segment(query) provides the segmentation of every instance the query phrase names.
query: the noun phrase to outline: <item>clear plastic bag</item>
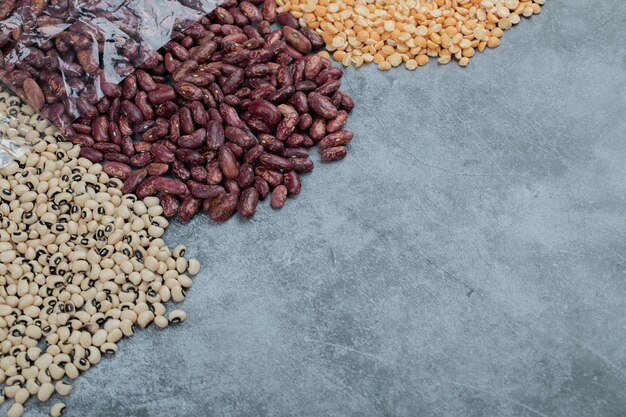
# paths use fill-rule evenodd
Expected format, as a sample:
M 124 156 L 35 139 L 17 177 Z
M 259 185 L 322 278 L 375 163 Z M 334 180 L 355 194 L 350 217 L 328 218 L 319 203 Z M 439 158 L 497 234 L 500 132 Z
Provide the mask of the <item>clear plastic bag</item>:
M 174 36 L 215 8 L 217 4 L 215 0 L 29 0 L 1 0 L 0 5 L 0 77 L 13 87 L 33 108 L 40 111 L 69 136 L 68 128 L 71 122 L 84 115 L 104 96 L 102 89 L 120 83 Z
M 29 132 L 36 130 L 37 120 L 37 116 L 32 108 L 24 103 L 11 89 L 7 87 L 4 83 L 0 82 L 0 168 L 2 168 L 23 155 L 31 145 L 29 138 Z

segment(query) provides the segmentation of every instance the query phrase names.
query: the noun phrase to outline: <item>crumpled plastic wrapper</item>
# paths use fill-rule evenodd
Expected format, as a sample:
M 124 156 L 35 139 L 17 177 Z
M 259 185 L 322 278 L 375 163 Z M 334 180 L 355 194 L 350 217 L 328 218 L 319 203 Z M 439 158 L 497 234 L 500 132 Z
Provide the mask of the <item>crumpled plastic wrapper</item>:
M 27 105 L 9 88 L 4 83 L 0 82 L 0 168 L 4 167 L 16 159 L 24 155 L 31 145 L 29 141 L 26 137 L 26 125 L 29 125 L 35 111 Z M 33 129 L 31 125 L 28 129 Z
M 65 134 L 71 136 L 70 124 L 85 113 L 104 96 L 102 89 L 107 85 L 120 83 L 173 37 L 214 9 L 217 5 L 216 0 L 0 0 L 0 79 L 4 80 L 35 109 L 39 110 Z

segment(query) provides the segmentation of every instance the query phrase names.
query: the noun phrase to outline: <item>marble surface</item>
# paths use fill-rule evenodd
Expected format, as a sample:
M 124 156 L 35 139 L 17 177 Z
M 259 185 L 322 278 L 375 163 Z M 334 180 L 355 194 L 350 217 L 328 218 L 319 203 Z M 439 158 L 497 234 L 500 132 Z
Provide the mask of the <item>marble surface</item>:
M 81 376 L 67 400 L 67 416 L 188 417 L 215 416 L 380 416 L 617 417 L 626 415 L 626 52 L 625 1 L 549 0 L 541 15 L 524 21 L 504 35 L 502 46 L 476 57 L 468 68 L 432 64 L 411 73 L 402 69 L 384 73 L 371 66 L 347 72 L 345 87 L 358 103 L 348 125 L 356 133 L 348 157 L 340 163 L 322 164 L 304 178 L 303 192 L 278 213 L 264 203 L 252 221 L 233 220 L 218 226 L 201 214 L 188 224 L 173 223 L 165 236 L 168 244 L 188 243 L 188 254 L 200 258 L 204 266 L 182 306 L 190 315 L 185 324 L 162 331 L 151 328 L 120 344 L 120 353 Z M 43 417 L 49 410 L 30 400 L 27 415 Z

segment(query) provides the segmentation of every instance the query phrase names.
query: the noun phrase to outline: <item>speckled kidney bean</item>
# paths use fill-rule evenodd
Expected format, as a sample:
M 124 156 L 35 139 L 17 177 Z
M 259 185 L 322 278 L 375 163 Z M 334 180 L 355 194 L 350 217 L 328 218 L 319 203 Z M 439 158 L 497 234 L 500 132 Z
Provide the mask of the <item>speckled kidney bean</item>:
M 327 161 L 335 161 L 343 159 L 347 153 L 347 148 L 344 146 L 338 146 L 334 147 L 327 148 L 322 150 L 321 156 L 322 160 Z
M 136 167 L 141 168 L 146 166 L 154 160 L 154 158 L 152 154 L 148 152 L 141 152 L 136 154 L 131 157 L 131 164 Z
M 273 188 L 279 197 L 297 194 L 301 187 L 301 174 L 311 171 L 315 166 L 309 158 L 309 147 L 321 142 L 323 161 L 343 158 L 352 134 L 343 130 L 349 111 L 354 105 L 349 96 L 339 90 L 343 71 L 319 55 L 303 56 L 306 52 L 323 45 L 323 39 L 313 30 L 301 27 L 290 13 L 278 14 L 276 2 L 259 0 L 229 0 L 186 32 L 174 32 L 171 40 L 158 52 L 150 53 L 146 62 L 119 86 L 109 83 L 102 84 L 105 97 L 97 104 L 95 89 L 82 95 L 77 105 L 88 114 L 76 122 L 74 141 L 84 144 L 89 157 L 107 161 L 109 170 L 117 163 L 138 170 L 130 173 L 126 183 L 140 195 L 160 195 L 166 216 L 178 215 L 185 221 L 202 206 L 213 220 L 225 220 L 238 210 L 244 218 L 254 214 L 258 200 L 267 197 Z M 76 62 L 63 63 L 65 74 L 78 81 L 85 68 Z M 57 73 L 47 76 L 54 91 L 64 92 L 64 81 Z M 277 19 L 284 27 L 274 30 L 270 26 Z M 64 106 L 59 103 L 59 117 L 63 116 Z M 72 45 L 64 42 L 68 52 L 72 54 Z M 48 90 L 42 89 L 44 100 L 48 99 Z M 89 39 L 77 39 L 88 47 Z M 160 185 L 163 179 L 177 182 Z M 49 115 L 51 105 L 43 108 Z M 26 70 L 22 80 L 29 78 Z M 105 74 L 98 69 L 96 76 Z
M 106 174 L 110 176 L 115 177 L 122 179 L 127 179 L 131 176 L 132 172 L 131 166 L 118 162 L 109 161 L 103 164 L 103 170 Z
M 171 163 L 175 160 L 175 156 L 174 152 L 169 149 L 161 143 L 156 143 L 151 146 L 150 151 L 154 157 L 156 161 L 167 164 Z
M 238 204 L 239 198 L 237 195 L 231 194 L 227 194 L 220 198 L 218 202 L 210 209 L 209 215 L 212 220 L 218 222 L 222 222 L 228 220 L 234 214 Z
M 331 133 L 323 138 L 320 142 L 320 148 L 325 149 L 333 147 L 346 145 L 348 143 L 352 140 L 353 134 L 351 131 L 345 130 L 342 130 L 332 133 Z
M 133 193 L 140 184 L 145 180 L 148 175 L 147 169 L 141 169 L 131 173 L 124 183 L 121 190 L 124 194 Z
M 254 181 L 254 170 L 251 164 L 242 164 L 239 168 L 239 173 L 237 179 L 238 183 L 241 188 L 247 188 L 252 186 Z
M 272 191 L 271 200 L 271 206 L 276 209 L 280 209 L 284 206 L 288 192 L 286 185 L 279 185 Z
M 104 158 L 106 161 L 119 162 L 128 165 L 130 165 L 130 158 L 125 155 L 121 153 L 115 152 L 109 152 L 104 154 Z
M 165 193 L 160 196 L 160 201 L 163 208 L 163 215 L 166 217 L 173 217 L 177 213 L 180 206 L 180 202 L 177 197 L 170 194 Z
M 191 172 L 189 170 L 185 165 L 185 164 L 178 160 L 175 160 L 171 165 L 171 170 L 174 175 L 175 176 L 179 179 L 183 181 L 185 181 L 189 180 L 191 176 Z
M 277 22 L 281 25 L 283 26 L 287 26 L 295 29 L 299 28 L 299 24 L 296 18 L 294 17 L 289 13 L 285 12 L 280 12 L 276 17 Z
M 160 176 L 164 175 L 168 172 L 170 168 L 168 164 L 159 162 L 155 162 L 148 164 L 145 168 L 150 176 Z
M 235 156 L 232 151 L 228 148 L 222 147 L 219 152 L 219 157 L 220 167 L 223 174 L 226 179 L 233 179 L 237 178 L 239 172 Z
M 255 174 L 267 182 L 270 186 L 275 187 L 281 184 L 283 180 L 283 176 L 278 170 L 274 170 L 262 165 L 260 165 L 255 168 Z
M 277 127 L 276 134 L 276 138 L 280 140 L 284 140 L 292 134 L 295 130 L 297 126 L 299 119 L 298 114 L 291 114 L 285 115 Z
M 308 96 L 308 102 L 311 109 L 316 113 L 321 116 L 325 118 L 332 119 L 337 116 L 337 108 L 334 106 L 329 98 L 317 92 L 311 92 Z
M 291 148 L 285 148 L 282 154 L 283 157 L 288 159 L 295 158 L 308 158 L 309 156 L 309 152 L 306 148 L 302 147 L 293 147 Z
M 178 139 L 177 143 L 180 147 L 194 149 L 198 148 L 205 143 L 207 138 L 207 134 L 206 129 L 202 128 L 195 131 L 191 134 L 182 136 Z
M 181 221 L 186 222 L 190 220 L 198 211 L 201 205 L 201 200 L 192 196 L 189 196 L 184 199 L 180 205 L 176 214 L 180 219 Z
M 347 120 L 348 115 L 347 111 L 343 110 L 339 110 L 336 117 L 332 119 L 327 122 L 326 127 L 327 132 L 332 133 L 336 132 L 342 129 Z
M 200 199 L 212 199 L 220 196 L 225 193 L 225 189 L 221 186 L 217 185 L 210 185 L 201 183 L 194 180 L 189 180 L 186 184 L 190 191 L 193 196 Z
M 80 156 L 85 158 L 95 163 L 99 162 L 103 160 L 103 153 L 93 148 L 86 147 L 82 147 L 80 151 Z
M 259 197 L 259 193 L 254 187 L 250 187 L 243 190 L 239 198 L 238 211 L 241 216 L 245 218 L 249 218 L 253 216 L 256 210 L 258 203 Z
M 249 132 L 245 130 L 230 126 L 229 126 L 224 129 L 225 136 L 229 141 L 245 149 L 249 148 L 257 144 L 257 138 Z

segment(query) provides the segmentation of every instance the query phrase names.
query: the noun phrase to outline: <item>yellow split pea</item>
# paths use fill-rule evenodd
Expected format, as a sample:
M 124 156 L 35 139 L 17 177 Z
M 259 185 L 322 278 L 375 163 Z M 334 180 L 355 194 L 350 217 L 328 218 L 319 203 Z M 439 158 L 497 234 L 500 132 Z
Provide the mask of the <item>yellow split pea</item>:
M 467 66 L 475 53 L 499 46 L 503 32 L 520 22 L 522 16 L 527 17 L 540 13 L 544 0 L 329 0 L 276 0 L 279 12 L 289 12 L 298 19 L 301 26 L 307 26 L 317 31 L 323 39 L 333 58 L 345 66 L 355 65 L 359 67 L 365 63 L 375 62 L 382 71 L 404 64 L 407 69 L 413 70 L 428 63 L 430 58 L 436 58 L 440 64 L 446 64 L 454 59 L 462 66 Z

